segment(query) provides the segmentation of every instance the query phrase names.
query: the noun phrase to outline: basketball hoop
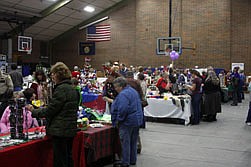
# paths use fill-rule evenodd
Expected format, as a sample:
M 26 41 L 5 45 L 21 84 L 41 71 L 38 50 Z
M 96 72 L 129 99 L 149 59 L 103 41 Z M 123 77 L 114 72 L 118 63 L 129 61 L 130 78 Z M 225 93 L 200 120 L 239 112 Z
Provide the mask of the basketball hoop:
M 165 56 L 170 56 L 170 53 L 171 49 L 167 47 L 165 50 Z
M 30 55 L 32 50 L 29 48 L 25 48 L 25 53 L 26 51 L 28 55 L 29 54 Z
M 165 56 L 170 56 L 170 52 L 165 52 Z

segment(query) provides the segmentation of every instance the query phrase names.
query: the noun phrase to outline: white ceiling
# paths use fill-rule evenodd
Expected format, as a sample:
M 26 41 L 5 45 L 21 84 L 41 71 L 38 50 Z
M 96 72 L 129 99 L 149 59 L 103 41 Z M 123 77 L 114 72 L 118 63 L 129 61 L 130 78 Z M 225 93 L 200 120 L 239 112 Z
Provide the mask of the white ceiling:
M 24 22 L 29 22 L 32 18 L 36 18 L 36 23 L 30 23 L 31 26 L 25 29 L 23 35 L 32 37 L 34 39 L 47 41 L 52 39 L 90 18 L 98 14 L 108 8 L 123 0 L 71 0 L 70 2 L 47 16 L 43 16 L 43 11 L 48 9 L 52 5 L 59 2 L 52 2 L 52 0 L 0 0 L 0 36 L 10 32 L 21 23 Z M 87 5 L 93 6 L 96 10 L 92 13 L 88 13 L 82 10 Z M 60 1 L 65 1 L 63 0 L 57 0 Z

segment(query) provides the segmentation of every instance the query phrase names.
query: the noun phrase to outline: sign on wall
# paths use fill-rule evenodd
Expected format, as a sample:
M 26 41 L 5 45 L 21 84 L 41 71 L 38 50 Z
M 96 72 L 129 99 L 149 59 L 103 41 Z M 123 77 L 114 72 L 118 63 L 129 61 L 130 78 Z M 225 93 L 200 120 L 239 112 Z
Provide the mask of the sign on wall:
M 79 55 L 95 55 L 95 42 L 79 42 Z
M 235 67 L 239 67 L 240 70 L 244 70 L 244 63 L 232 63 L 232 68 L 231 68 L 232 70 L 232 72 Z

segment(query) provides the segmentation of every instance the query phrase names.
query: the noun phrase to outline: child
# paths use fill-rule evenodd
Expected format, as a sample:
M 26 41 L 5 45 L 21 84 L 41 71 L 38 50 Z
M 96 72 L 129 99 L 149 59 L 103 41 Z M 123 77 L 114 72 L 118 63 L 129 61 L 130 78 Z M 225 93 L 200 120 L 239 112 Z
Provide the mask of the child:
M 27 129 L 34 127 L 38 127 L 38 123 L 36 119 L 34 118 L 32 118 L 31 113 L 30 111 L 24 108 L 23 109 L 23 129 Z M 5 110 L 0 121 L 1 131 L 1 133 L 6 133 L 10 132 L 10 123 L 9 119 L 11 111 L 9 107 L 11 106 L 8 106 Z M 35 94 L 33 89 L 32 88 L 28 88 L 25 90 L 21 93 L 21 91 L 18 95 L 18 98 L 20 98 L 24 96 L 28 101 L 31 101 L 35 99 Z

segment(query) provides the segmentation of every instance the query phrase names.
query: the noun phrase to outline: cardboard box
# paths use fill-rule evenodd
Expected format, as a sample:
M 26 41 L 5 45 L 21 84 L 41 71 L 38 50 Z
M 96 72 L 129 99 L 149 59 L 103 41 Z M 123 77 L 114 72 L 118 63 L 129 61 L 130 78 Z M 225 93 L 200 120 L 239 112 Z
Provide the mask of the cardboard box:
M 97 77 L 104 77 L 105 76 L 103 71 L 97 71 Z

